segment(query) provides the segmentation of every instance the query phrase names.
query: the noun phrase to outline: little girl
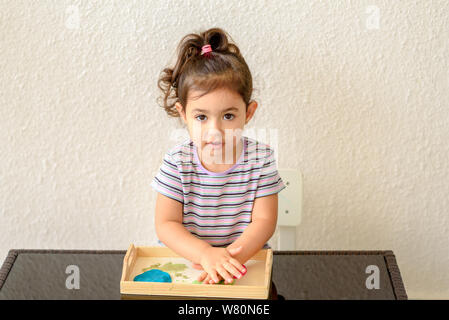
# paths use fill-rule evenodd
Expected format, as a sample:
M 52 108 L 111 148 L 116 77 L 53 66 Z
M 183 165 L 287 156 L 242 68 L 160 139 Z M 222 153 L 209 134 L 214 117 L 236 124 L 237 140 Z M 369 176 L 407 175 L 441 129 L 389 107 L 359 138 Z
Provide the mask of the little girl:
M 199 34 L 187 34 L 178 45 L 178 57 L 174 68 L 165 68 L 157 84 L 164 94 L 162 106 L 169 116 L 180 117 L 187 127 L 190 138 L 172 147 L 165 155 L 158 172 L 150 185 L 158 192 L 155 211 L 155 227 L 158 238 L 176 253 L 193 262 L 194 267 L 205 270 L 198 279 L 204 283 L 218 283 L 222 278 L 227 284 L 233 281 L 231 275 L 239 279 L 246 271 L 243 264 L 262 248 L 269 248 L 267 242 L 274 233 L 277 221 L 278 192 L 286 188 L 277 171 L 272 147 L 242 135 L 242 130 L 254 115 L 258 103 L 251 99 L 252 89 L 252 77 L 248 67 L 237 46 L 229 41 L 229 35 L 220 28 L 213 28 Z

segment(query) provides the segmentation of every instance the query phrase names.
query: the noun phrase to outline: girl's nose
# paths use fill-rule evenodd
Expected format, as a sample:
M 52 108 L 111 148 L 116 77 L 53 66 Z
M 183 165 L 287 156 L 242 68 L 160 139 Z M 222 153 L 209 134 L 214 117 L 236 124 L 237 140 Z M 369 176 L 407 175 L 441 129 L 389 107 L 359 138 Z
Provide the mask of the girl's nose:
M 214 128 L 209 128 L 204 136 L 205 138 L 204 142 L 221 142 L 224 140 L 224 136 L 222 134 L 221 130 L 217 129 L 217 127 L 212 127 Z
M 211 134 L 216 134 L 220 133 L 221 135 L 221 121 L 219 120 L 212 120 L 210 121 L 209 121 L 207 129 Z

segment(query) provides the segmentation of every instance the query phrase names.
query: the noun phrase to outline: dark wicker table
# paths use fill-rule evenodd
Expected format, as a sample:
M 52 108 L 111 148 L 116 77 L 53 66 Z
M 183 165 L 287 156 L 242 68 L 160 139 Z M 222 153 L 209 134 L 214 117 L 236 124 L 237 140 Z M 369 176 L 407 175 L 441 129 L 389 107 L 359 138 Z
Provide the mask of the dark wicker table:
M 274 251 L 270 299 L 327 300 L 331 299 L 372 300 L 406 300 L 407 296 L 393 251 Z M 123 260 L 126 250 L 40 250 L 14 249 L 9 251 L 0 271 L 0 299 L 129 299 L 130 297 L 119 294 Z M 65 282 L 71 273 L 66 273 L 66 268 L 71 265 L 78 265 L 80 277 L 80 289 L 68 289 Z M 373 268 L 377 270 L 379 288 L 368 288 L 367 280 L 372 274 Z

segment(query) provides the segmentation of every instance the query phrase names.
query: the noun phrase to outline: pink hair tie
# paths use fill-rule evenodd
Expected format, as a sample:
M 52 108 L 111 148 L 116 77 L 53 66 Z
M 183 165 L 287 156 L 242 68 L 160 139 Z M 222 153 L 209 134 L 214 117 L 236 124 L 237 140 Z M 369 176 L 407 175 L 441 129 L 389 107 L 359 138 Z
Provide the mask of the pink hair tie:
M 208 53 L 212 52 L 212 50 L 211 45 L 207 44 L 209 45 L 204 45 L 202 48 L 201 54 L 200 55 L 206 54 L 204 55 L 208 57 L 211 55 Z

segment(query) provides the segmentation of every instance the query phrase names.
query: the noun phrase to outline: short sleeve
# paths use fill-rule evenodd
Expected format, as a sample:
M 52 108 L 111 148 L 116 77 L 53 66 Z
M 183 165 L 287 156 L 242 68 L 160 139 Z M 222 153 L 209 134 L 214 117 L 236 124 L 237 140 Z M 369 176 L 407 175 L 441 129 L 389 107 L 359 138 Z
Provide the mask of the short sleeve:
M 279 174 L 276 166 L 276 162 L 274 157 L 274 153 L 273 149 L 269 148 L 268 155 L 265 159 L 261 171 L 255 196 L 255 198 L 266 196 L 277 193 L 284 189 L 286 187 L 281 178 Z
M 161 166 L 160 165 L 159 170 L 150 185 L 158 192 L 168 197 L 178 201 L 184 204 L 184 198 L 181 177 L 176 163 L 168 151 L 164 156 Z

